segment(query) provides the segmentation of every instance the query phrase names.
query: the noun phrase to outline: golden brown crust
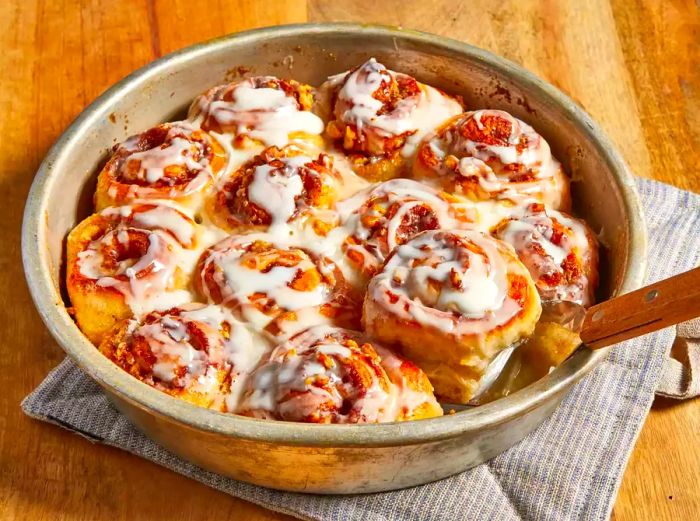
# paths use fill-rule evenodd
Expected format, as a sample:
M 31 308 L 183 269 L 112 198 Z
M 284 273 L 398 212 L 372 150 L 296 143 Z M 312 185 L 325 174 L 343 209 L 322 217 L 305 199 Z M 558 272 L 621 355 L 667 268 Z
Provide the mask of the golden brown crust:
M 200 304 L 190 304 L 160 312 L 152 312 L 140 319 L 128 319 L 117 324 L 99 346 L 100 351 L 117 365 L 134 377 L 166 393 L 198 406 L 228 411 L 227 397 L 231 391 L 232 383 L 241 378 L 241 370 L 232 363 L 231 352 L 249 349 L 247 333 L 238 330 L 243 326 L 220 309 Z
M 204 131 L 196 128 L 186 122 L 162 123 L 115 146 L 113 154 L 99 175 L 95 198 L 96 211 L 112 206 L 130 203 L 136 200 L 169 199 L 184 205 L 192 205 L 202 196 L 202 192 L 211 184 L 225 166 L 227 159 L 225 152 L 217 140 Z
M 207 201 L 206 207 L 211 220 L 218 226 L 230 232 L 236 232 L 254 229 L 265 230 L 271 225 L 283 225 L 299 219 L 308 219 L 311 226 L 322 233 L 336 224 L 329 212 L 322 213 L 315 210 L 329 210 L 336 201 L 335 185 L 339 182 L 339 175 L 334 169 L 332 160 L 328 155 L 292 145 L 281 148 L 270 147 L 243 164 L 226 179 Z M 257 192 L 263 192 L 264 200 L 254 199 L 261 195 Z M 289 208 L 280 207 L 287 203 Z
M 413 178 L 438 180 L 445 190 L 468 197 L 474 200 L 503 199 L 527 196 L 547 203 L 557 209 L 568 210 L 571 205 L 569 181 L 558 161 L 552 157 L 548 143 L 528 125 L 503 111 L 495 110 L 480 110 L 457 115 L 449 120 L 419 146 L 413 168 Z
M 385 343 L 399 345 L 405 355 L 424 370 L 435 387 L 437 395 L 455 403 L 466 403 L 476 389 L 479 378 L 490 361 L 499 351 L 531 334 L 541 312 L 540 299 L 527 271 L 507 245 L 477 232 L 435 231 L 422 233 L 403 247 L 398 248 L 386 262 L 382 272 L 371 281 L 364 301 L 363 323 L 367 332 Z M 491 291 L 504 291 L 500 297 Z M 446 265 L 450 271 L 442 271 Z
M 318 128 L 311 114 L 314 107 L 315 89 L 309 85 L 288 79 L 281 79 L 270 76 L 255 76 L 246 79 L 214 87 L 201 95 L 194 100 L 189 111 L 189 120 L 201 120 L 201 126 L 205 131 L 233 134 L 232 146 L 237 149 L 249 149 L 257 147 L 275 145 L 280 146 L 292 141 L 299 141 L 320 147 L 324 144 L 321 135 L 323 124 L 318 119 Z M 239 89 L 248 90 L 266 89 L 266 92 L 277 91 L 282 94 L 279 99 L 265 100 L 261 106 L 253 106 L 247 101 L 238 99 L 244 96 Z M 294 113 L 306 113 L 306 121 L 296 126 L 288 126 L 273 119 L 278 117 L 289 119 Z M 275 131 L 285 128 L 284 143 L 280 143 L 280 136 L 272 137 L 264 134 L 272 126 Z M 284 115 L 279 109 L 285 110 Z
M 153 279 L 161 280 L 160 266 L 169 271 L 169 277 L 162 279 L 164 287 L 154 286 L 160 291 L 169 291 L 184 288 L 187 284 L 187 276 L 178 265 L 176 249 L 180 247 L 193 248 L 196 241 L 196 223 L 177 210 L 149 203 L 117 208 L 109 208 L 87 218 L 71 231 L 67 240 L 67 288 L 78 325 L 88 338 L 97 345 L 117 322 L 134 315 L 128 301 L 134 288 Z M 165 228 L 151 227 L 139 219 L 145 214 L 158 215 L 152 212 L 169 212 L 187 226 L 191 226 L 192 237 L 177 237 Z M 129 268 L 138 265 L 142 261 L 140 270 L 132 273 Z
M 322 86 L 323 96 L 329 106 L 323 111 L 330 116 L 325 131 L 327 137 L 346 153 L 355 173 L 375 183 L 403 176 L 410 168 L 413 145 L 411 139 L 418 139 L 428 123 L 423 110 L 429 106 L 434 107 L 435 114 L 442 114 L 436 124 L 461 110 L 460 101 L 420 83 L 413 77 L 389 70 L 372 59 L 341 76 L 332 78 Z
M 361 333 L 335 328 L 320 327 L 302 333 L 277 348 L 252 376 L 239 413 L 253 417 L 313 423 L 367 423 L 410 420 L 439 416 L 442 412 L 433 395 L 431 385 L 424 373 L 412 363 L 399 357 L 384 347 L 372 342 Z
M 527 267 L 543 300 L 569 300 L 588 307 L 594 303 L 596 289 L 598 282 L 598 243 L 595 236 L 585 222 L 554 210 L 548 209 L 541 203 L 532 202 L 524 207 L 515 208 L 513 216 L 503 220 L 494 227 L 491 232 L 494 236 L 507 242 L 513 246 L 520 259 Z

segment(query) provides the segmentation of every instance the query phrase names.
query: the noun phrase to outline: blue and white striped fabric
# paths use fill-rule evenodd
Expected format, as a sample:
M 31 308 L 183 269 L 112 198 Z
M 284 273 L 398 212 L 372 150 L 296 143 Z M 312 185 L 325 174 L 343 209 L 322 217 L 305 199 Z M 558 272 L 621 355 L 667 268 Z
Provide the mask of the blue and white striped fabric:
M 230 494 L 303 519 L 449 520 L 453 519 L 552 520 L 608 518 L 629 456 L 651 404 L 676 331 L 667 329 L 617 346 L 606 361 L 575 387 L 556 411 L 543 425 L 518 445 L 485 464 L 464 473 L 439 482 L 400 491 L 356 496 L 318 496 L 279 492 L 234 481 L 202 470 L 172 455 L 135 430 L 109 403 L 96 384 L 67 359 L 21 404 L 26 414 L 73 430 L 91 439 L 121 448 Z M 647 217 L 650 249 L 648 283 L 695 267 L 700 259 L 700 197 L 657 182 L 638 179 L 638 188 Z

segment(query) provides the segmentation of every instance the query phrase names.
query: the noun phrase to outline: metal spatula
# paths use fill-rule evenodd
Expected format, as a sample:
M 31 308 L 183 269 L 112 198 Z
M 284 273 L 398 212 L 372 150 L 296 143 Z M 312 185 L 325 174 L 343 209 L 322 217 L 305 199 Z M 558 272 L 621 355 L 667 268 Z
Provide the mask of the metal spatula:
M 561 338 L 569 338 L 567 346 L 557 339 L 557 352 L 553 357 L 557 365 L 567 359 L 578 349 L 599 349 L 667 327 L 700 316 L 700 267 L 595 305 L 587 309 L 577 303 L 566 301 L 543 301 L 543 311 L 539 324 L 555 324 L 555 327 L 537 327 L 534 337 L 523 343 L 508 347 L 495 356 L 486 369 L 468 406 L 479 405 L 500 397 L 490 391 L 503 376 L 504 371 L 516 350 L 525 349 L 534 342 L 544 346 L 550 343 L 548 338 L 535 338 L 539 335 L 557 334 L 557 326 L 579 334 L 560 335 Z M 442 403 L 444 409 L 465 409 L 465 405 Z

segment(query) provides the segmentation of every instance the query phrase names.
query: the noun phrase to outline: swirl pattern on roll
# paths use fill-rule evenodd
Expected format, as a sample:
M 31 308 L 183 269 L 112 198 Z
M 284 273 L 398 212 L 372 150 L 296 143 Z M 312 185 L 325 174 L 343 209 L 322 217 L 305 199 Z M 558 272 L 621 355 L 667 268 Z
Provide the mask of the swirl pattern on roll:
M 143 203 L 134 205 L 108 208 L 88 218 L 70 233 L 67 245 L 67 286 L 78 322 L 91 340 L 98 342 L 115 321 L 133 314 L 140 315 L 154 309 L 161 309 L 187 302 L 192 296 L 185 289 L 187 278 L 196 261 L 199 232 L 195 222 L 176 208 L 162 204 Z
M 200 260 L 198 285 L 208 301 L 229 306 L 252 327 L 260 331 L 264 331 L 276 338 L 285 338 L 306 328 L 331 321 L 353 327 L 359 323 L 359 302 L 348 286 L 339 268 L 328 259 L 298 247 L 281 244 L 272 236 L 262 233 L 231 236 L 206 251 Z
M 115 147 L 114 153 L 100 174 L 95 197 L 96 207 L 100 210 L 112 205 L 151 199 L 171 199 L 187 205 L 210 184 L 226 163 L 226 154 L 220 144 L 208 134 L 186 122 L 163 123 L 142 133 L 131 137 Z
M 275 349 L 250 378 L 240 408 L 240 413 L 254 417 L 313 423 L 369 423 L 410 420 L 442 415 L 442 411 L 435 399 L 428 379 L 419 368 L 358 332 L 322 326 L 305 331 Z
M 353 70 L 330 78 L 324 88 L 330 92 L 330 120 L 326 127 L 326 134 L 349 153 L 358 173 L 370 179 L 381 180 L 400 175 L 406 158 L 414 153 L 416 145 L 425 134 L 462 110 L 459 102 L 434 88 L 420 83 L 411 76 L 389 70 L 373 58 Z
M 506 347 L 531 335 L 541 311 L 540 299 L 565 299 L 591 305 L 598 280 L 598 243 L 586 224 L 564 213 L 570 204 L 569 181 L 545 140 L 530 126 L 502 110 L 464 111 L 462 100 L 372 60 L 328 78 L 320 87 L 271 76 L 242 77 L 207 90 L 193 100 L 186 120 L 160 124 L 118 144 L 99 174 L 94 200 L 97 212 L 72 229 L 66 244 L 68 309 L 85 335 L 117 364 L 147 384 L 204 407 L 274 419 L 328 423 L 357 423 L 403 420 L 440 415 L 432 391 L 451 402 L 469 401 L 489 361 Z M 444 80 L 438 70 L 425 70 L 418 77 Z M 246 389 L 244 410 L 238 408 L 242 389 Z
M 439 395 L 458 401 L 468 400 L 488 362 L 502 349 L 529 335 L 533 330 L 541 311 L 539 296 L 527 270 L 506 244 L 480 232 L 465 230 L 436 230 L 423 232 L 394 250 L 387 259 L 381 271 L 370 282 L 365 299 L 363 317 L 367 332 L 385 342 L 400 345 L 406 355 L 426 371 Z M 461 374 L 464 381 L 444 381 L 448 370 Z
M 263 353 L 261 344 L 254 341 L 244 325 L 239 322 L 224 308 L 199 304 L 187 304 L 161 312 L 152 312 L 139 319 L 129 319 L 120 324 L 100 345 L 100 351 L 126 371 L 140 380 L 164 392 L 201 406 L 223 411 L 233 412 L 247 377 L 257 364 Z
M 342 250 L 352 265 L 365 277 L 370 277 L 377 272 L 388 255 L 395 247 L 404 243 L 419 233 L 426 230 L 461 228 L 470 227 L 474 216 L 472 210 L 468 208 L 459 200 L 446 193 L 409 179 L 394 179 L 377 185 L 343 202 L 338 205 L 343 227 L 348 232 L 342 246 Z
M 313 87 L 291 80 L 281 79 L 271 76 L 256 76 L 239 81 L 214 87 L 196 99 L 190 108 L 190 119 L 201 124 L 202 129 L 219 133 L 230 133 L 235 135 L 234 144 L 236 148 L 249 148 L 256 145 L 281 147 L 296 139 L 305 140 L 320 144 L 320 135 L 323 131 L 323 121 L 311 111 L 314 101 Z
M 335 201 L 335 187 L 340 181 L 340 175 L 335 171 L 331 157 L 326 154 L 309 151 L 294 145 L 289 145 L 281 149 L 274 147 L 268 148 L 237 169 L 222 185 L 213 196 L 209 210 L 212 220 L 222 228 L 234 231 L 254 227 L 274 231 L 285 231 L 288 225 L 294 221 L 308 220 L 320 236 L 324 234 L 338 221 L 335 213 L 331 211 Z
M 527 267 L 537 286 L 543 300 L 569 300 L 588 307 L 594 303 L 594 295 L 598 280 L 598 247 L 596 237 L 584 222 L 557 211 L 545 208 L 542 203 L 532 202 L 525 206 L 516 208 L 513 215 L 497 225 L 492 232 L 494 236 L 512 245 L 521 260 Z
M 548 143 L 529 125 L 504 111 L 496 110 L 477 110 L 454 117 L 423 142 L 419 148 L 414 166 L 414 176 L 418 178 L 437 178 L 447 190 L 475 199 L 504 198 L 515 196 L 530 196 L 559 209 L 570 208 L 569 182 L 558 161 L 552 156 Z

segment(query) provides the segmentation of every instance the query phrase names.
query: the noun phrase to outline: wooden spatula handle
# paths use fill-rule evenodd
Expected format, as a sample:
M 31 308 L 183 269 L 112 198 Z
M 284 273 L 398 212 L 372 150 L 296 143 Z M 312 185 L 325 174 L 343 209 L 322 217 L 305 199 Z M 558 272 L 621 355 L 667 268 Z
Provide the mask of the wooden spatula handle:
M 580 336 L 583 342 L 592 349 L 598 349 L 700 316 L 700 267 L 601 303 L 588 309 L 581 329 Z

